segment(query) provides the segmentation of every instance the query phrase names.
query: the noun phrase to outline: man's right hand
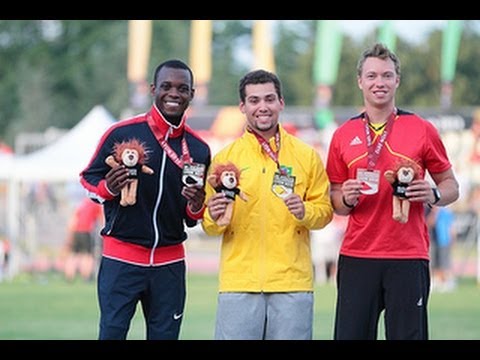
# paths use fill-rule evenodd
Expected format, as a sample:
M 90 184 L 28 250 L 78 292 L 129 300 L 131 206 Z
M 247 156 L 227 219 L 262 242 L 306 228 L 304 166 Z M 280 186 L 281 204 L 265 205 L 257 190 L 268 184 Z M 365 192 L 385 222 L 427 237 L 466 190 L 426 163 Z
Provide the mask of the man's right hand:
M 210 215 L 213 220 L 216 221 L 225 213 L 228 204 L 232 201 L 227 198 L 223 192 L 219 192 L 211 196 L 207 203 L 207 207 Z
M 127 185 L 130 181 L 128 171 L 124 165 L 120 165 L 113 168 L 106 174 L 105 178 L 107 187 L 111 193 L 118 195 L 123 187 Z

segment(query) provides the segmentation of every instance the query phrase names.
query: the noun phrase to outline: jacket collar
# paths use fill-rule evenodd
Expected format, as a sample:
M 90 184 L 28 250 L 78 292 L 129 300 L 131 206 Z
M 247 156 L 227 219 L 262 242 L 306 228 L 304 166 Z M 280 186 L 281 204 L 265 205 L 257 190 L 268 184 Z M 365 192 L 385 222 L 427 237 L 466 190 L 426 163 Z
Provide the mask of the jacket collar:
M 247 141 L 252 142 L 252 146 L 255 146 L 260 152 L 263 151 L 262 147 L 254 134 L 247 130 L 245 130 L 243 136 Z M 281 123 L 278 123 L 278 130 L 280 134 L 280 143 L 282 144 L 285 140 L 290 134 L 282 127 Z M 276 150 L 275 137 L 273 137 L 269 139 L 269 143 L 272 148 Z
M 183 115 L 179 125 L 174 125 L 167 121 L 156 106 L 154 103 L 151 108 L 150 113 L 152 117 L 154 123 L 158 128 L 163 137 L 170 131 L 168 138 L 173 138 L 180 137 L 183 133 L 185 128 L 186 122 L 186 114 Z

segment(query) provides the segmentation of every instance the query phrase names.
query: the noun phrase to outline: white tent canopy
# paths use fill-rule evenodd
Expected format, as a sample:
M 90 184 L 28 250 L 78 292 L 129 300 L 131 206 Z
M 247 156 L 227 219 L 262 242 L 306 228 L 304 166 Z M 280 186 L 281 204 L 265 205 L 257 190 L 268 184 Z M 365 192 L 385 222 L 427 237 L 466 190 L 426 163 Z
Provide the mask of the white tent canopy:
M 7 200 L 8 206 L 7 219 L 7 236 L 13 244 L 13 250 L 19 241 L 21 220 L 20 207 L 21 192 L 20 187 L 21 183 L 33 182 L 60 183 L 78 183 L 80 173 L 87 165 L 95 151 L 98 143 L 103 133 L 116 122 L 112 115 L 102 106 L 98 105 L 93 108 L 80 122 L 64 135 L 52 143 L 37 151 L 23 156 L 12 156 L 8 161 L 8 171 L 4 174 L 0 173 L 0 178 L 8 179 L 8 189 Z M 15 268 L 12 264 L 12 273 L 16 272 Z M 19 254 L 15 250 L 12 254 Z
M 23 156 L 17 156 L 13 162 L 12 176 L 17 180 L 26 181 L 67 181 L 78 180 L 79 174 L 87 165 L 96 148 L 98 142 L 103 133 L 116 121 L 112 116 L 102 105 L 97 105 L 75 126 L 71 130 L 56 141 L 37 151 Z
M 7 179 L 9 179 L 12 172 L 13 162 L 14 155 L 10 154 L 1 154 L 0 152 L 0 180 Z

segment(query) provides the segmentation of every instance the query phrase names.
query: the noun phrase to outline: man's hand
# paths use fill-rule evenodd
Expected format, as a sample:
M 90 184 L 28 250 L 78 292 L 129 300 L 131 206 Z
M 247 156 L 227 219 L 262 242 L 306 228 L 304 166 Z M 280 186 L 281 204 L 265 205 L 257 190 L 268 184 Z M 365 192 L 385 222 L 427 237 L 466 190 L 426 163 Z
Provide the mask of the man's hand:
M 218 192 L 210 197 L 207 206 L 210 215 L 213 220 L 216 221 L 222 216 L 224 215 L 226 210 L 227 206 L 232 200 L 228 199 L 223 192 Z
M 128 177 L 129 175 L 127 170 L 123 164 L 118 166 L 114 167 L 106 174 L 105 178 L 107 187 L 112 194 L 118 195 L 121 191 L 121 189 L 125 186 L 131 181 Z
M 288 209 L 298 220 L 302 220 L 304 218 L 305 214 L 305 207 L 303 202 L 301 198 L 298 194 L 292 193 L 285 198 L 284 201 Z
M 202 208 L 204 204 L 206 194 L 203 187 L 197 187 L 193 186 L 189 187 L 187 186 L 183 186 L 181 194 L 187 199 L 190 210 L 194 213 L 199 212 Z

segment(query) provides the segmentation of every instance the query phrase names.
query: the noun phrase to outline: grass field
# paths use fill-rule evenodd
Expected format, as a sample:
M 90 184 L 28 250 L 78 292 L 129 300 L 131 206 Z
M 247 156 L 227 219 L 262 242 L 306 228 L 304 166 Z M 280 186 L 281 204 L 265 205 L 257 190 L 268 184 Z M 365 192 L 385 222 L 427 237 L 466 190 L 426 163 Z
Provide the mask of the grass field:
M 86 284 L 80 281 L 71 284 L 67 283 L 57 274 L 35 276 L 25 275 L 17 278 L 13 281 L 0 283 L 0 340 L 75 340 L 79 339 L 96 340 L 99 315 L 96 296 L 95 283 Z M 432 292 L 430 299 L 430 339 L 435 340 L 467 340 L 480 339 L 480 289 L 474 278 L 462 278 L 454 292 L 446 293 Z M 182 340 L 208 340 L 213 338 L 216 305 L 217 285 L 216 275 L 208 275 L 190 274 L 188 278 L 187 301 L 181 335 Z M 324 285 L 315 287 L 314 339 L 327 340 L 332 338 L 332 328 L 334 311 L 335 289 L 333 285 Z M 140 306 L 132 322 L 129 339 L 144 340 L 144 326 Z M 380 334 L 384 331 L 381 323 Z

